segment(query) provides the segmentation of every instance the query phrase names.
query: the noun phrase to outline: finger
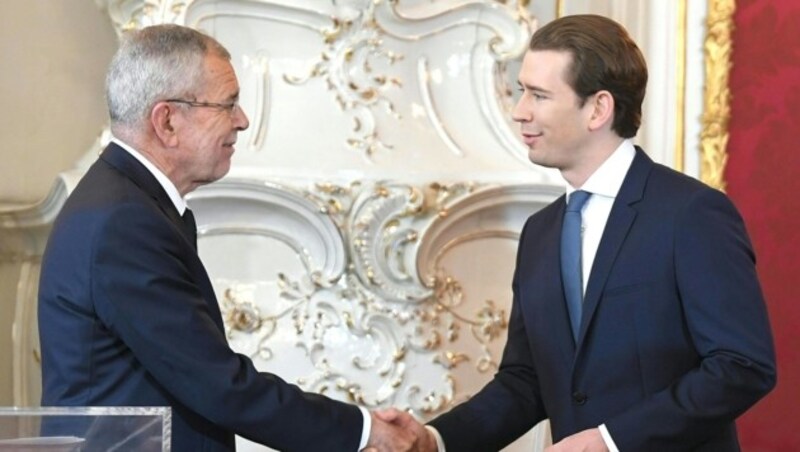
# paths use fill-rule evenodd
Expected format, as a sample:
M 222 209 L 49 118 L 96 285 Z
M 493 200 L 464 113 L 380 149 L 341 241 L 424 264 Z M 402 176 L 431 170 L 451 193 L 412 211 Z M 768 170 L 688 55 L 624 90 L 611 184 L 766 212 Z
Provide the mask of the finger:
M 394 408 L 387 408 L 389 409 L 377 410 L 373 412 L 380 420 L 387 422 L 392 422 L 400 416 L 403 412 L 400 411 Z

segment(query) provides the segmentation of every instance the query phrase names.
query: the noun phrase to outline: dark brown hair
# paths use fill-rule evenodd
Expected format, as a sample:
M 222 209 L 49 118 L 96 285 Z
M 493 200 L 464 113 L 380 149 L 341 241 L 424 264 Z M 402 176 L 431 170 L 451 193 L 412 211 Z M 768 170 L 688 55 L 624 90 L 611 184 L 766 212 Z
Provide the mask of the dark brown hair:
M 568 51 L 572 56 L 572 62 L 565 75 L 567 83 L 571 86 L 583 103 L 590 96 L 601 90 L 607 90 L 614 98 L 615 108 L 612 128 L 620 137 L 629 138 L 634 137 L 641 123 L 641 109 L 648 77 L 646 64 L 640 49 L 621 25 L 608 18 L 597 15 L 574 15 L 563 17 L 550 22 L 535 32 L 530 41 L 529 50 L 545 50 Z

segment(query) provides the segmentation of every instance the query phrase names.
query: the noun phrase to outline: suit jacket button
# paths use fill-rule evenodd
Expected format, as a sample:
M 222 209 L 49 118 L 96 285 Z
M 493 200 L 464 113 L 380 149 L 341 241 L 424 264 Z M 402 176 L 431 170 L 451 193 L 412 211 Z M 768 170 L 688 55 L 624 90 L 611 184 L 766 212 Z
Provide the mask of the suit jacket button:
M 585 394 L 579 391 L 577 391 L 572 394 L 573 401 L 578 405 L 584 405 L 586 402 L 588 398 Z

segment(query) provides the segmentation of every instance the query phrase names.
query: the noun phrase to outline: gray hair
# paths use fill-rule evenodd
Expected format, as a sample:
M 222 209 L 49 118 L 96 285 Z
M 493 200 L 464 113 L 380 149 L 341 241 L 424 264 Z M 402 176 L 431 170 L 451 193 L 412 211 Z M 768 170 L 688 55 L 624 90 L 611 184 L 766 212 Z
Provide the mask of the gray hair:
M 157 102 L 172 98 L 184 98 L 191 95 L 199 89 L 204 81 L 204 60 L 207 55 L 211 54 L 230 60 L 231 56 L 225 48 L 211 37 L 193 29 L 173 24 L 151 26 L 140 30 L 128 32 L 122 38 L 119 49 L 112 59 L 106 78 L 106 96 L 112 125 L 137 126 L 148 117 L 151 109 Z

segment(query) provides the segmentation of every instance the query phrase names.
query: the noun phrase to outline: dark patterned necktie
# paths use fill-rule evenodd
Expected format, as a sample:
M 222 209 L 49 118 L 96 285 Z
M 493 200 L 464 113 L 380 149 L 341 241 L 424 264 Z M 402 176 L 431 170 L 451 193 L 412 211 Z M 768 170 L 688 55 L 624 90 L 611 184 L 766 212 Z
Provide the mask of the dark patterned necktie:
M 188 239 L 189 238 L 195 249 L 197 249 L 197 228 L 195 219 L 194 215 L 191 210 L 187 208 L 184 213 L 182 217 L 187 234 Z

